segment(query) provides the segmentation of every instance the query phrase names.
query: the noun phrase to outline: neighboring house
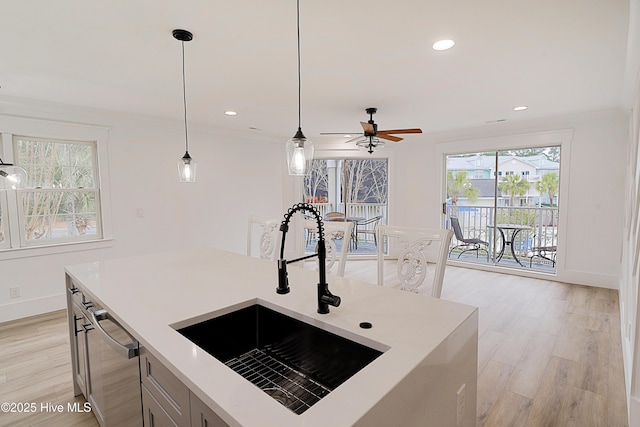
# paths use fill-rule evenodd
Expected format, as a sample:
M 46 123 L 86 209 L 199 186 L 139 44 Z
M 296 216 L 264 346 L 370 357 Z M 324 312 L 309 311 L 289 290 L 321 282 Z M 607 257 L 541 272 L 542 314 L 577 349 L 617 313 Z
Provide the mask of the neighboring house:
M 550 172 L 555 172 L 559 174 L 560 164 L 547 159 L 543 154 L 525 157 L 512 155 L 506 156 L 498 156 L 498 166 L 497 175 L 500 180 L 504 177 L 510 175 L 520 175 L 526 178 L 531 187 L 524 196 L 514 198 L 514 206 L 537 206 L 550 203 L 547 194 L 541 194 L 536 190 L 535 183 L 540 180 L 543 175 Z M 496 164 L 495 157 L 490 155 L 477 155 L 468 157 L 448 156 L 447 161 L 447 170 L 455 174 L 461 171 L 465 172 L 473 187 L 478 189 L 478 197 L 472 202 L 461 194 L 458 204 L 472 206 L 493 206 L 493 199 L 495 192 L 493 179 L 496 174 Z M 510 199 L 509 194 L 502 194 L 498 189 L 498 206 L 508 206 Z M 557 206 L 557 195 L 553 203 Z

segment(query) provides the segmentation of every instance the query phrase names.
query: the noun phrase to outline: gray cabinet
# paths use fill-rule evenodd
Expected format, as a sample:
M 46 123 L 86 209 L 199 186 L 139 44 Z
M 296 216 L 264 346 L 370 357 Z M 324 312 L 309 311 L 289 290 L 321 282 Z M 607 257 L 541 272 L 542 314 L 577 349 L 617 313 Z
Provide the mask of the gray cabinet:
M 122 350 L 128 350 L 121 344 L 131 337 L 125 329 L 119 330 L 120 325 L 112 319 L 97 300 L 91 302 L 82 287 L 66 276 L 69 334 L 70 338 L 74 394 L 83 395 L 92 406 L 92 411 L 102 427 L 141 425 L 143 421 L 145 427 L 224 427 L 229 426 L 189 390 L 190 389 L 143 346 L 138 352 L 136 341 L 135 357 L 122 357 Z M 105 341 L 104 334 L 115 340 L 118 351 L 113 351 L 114 342 Z
M 145 427 L 180 427 L 167 413 L 144 385 L 142 385 L 143 418 Z
M 69 315 L 71 324 L 70 332 L 73 334 L 71 338 L 71 345 L 73 365 L 73 370 L 75 382 L 81 394 L 88 395 L 87 386 L 87 339 L 86 335 L 91 326 L 90 322 L 83 313 L 81 308 L 76 303 L 71 304 Z
M 227 427 L 228 425 L 196 396 L 150 352 L 142 347 L 140 356 L 145 427 L 153 426 L 190 427 Z
M 191 405 L 191 427 L 228 427 L 228 424 L 223 421 L 223 420 L 201 401 L 198 397 L 191 393 L 190 399 Z
M 157 404 L 169 418 L 175 426 L 186 427 L 190 427 L 189 393 L 189 389 L 174 375 L 153 355 L 146 348 L 141 348 L 140 367 L 143 390 L 143 398 L 145 390 L 154 401 L 147 399 L 152 405 Z M 145 419 L 149 415 L 143 399 L 143 404 L 145 413 Z M 157 414 L 158 418 L 162 414 Z

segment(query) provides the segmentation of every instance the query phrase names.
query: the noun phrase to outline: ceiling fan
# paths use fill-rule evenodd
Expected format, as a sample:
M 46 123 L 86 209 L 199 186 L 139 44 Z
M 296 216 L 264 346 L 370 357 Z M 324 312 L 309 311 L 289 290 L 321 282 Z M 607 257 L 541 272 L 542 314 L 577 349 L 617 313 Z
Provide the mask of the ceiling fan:
M 364 135 L 364 139 L 360 136 L 351 139 L 345 142 L 357 141 L 356 145 L 367 150 L 371 154 L 376 148 L 380 148 L 384 146 L 386 140 L 394 142 L 399 142 L 404 139 L 391 134 L 413 134 L 422 133 L 422 130 L 418 128 L 396 129 L 388 130 L 378 130 L 378 126 L 373 119 L 373 115 L 377 112 L 377 108 L 371 107 L 366 109 L 366 113 L 369 114 L 370 118 L 367 122 L 360 122 L 364 132 L 359 135 Z M 321 133 L 321 135 L 343 135 L 348 133 Z

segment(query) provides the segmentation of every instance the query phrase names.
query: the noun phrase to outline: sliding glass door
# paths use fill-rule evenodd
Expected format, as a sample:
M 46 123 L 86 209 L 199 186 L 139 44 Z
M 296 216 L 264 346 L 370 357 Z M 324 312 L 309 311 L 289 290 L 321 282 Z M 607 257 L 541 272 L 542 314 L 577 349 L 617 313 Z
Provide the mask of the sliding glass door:
M 447 226 L 455 231 L 448 258 L 468 262 L 489 264 L 501 267 L 525 269 L 555 273 L 557 253 L 558 219 L 560 167 L 560 146 L 539 148 L 508 150 L 496 152 L 479 152 L 450 155 L 446 157 L 446 198 L 445 208 Z
M 304 179 L 304 189 L 303 200 L 313 205 L 325 219 L 340 217 L 353 222 L 355 231 L 353 237 L 354 241 L 349 250 L 350 255 L 371 255 L 376 253 L 376 245 L 375 236 L 373 232 L 377 224 L 386 222 L 388 211 L 388 159 L 348 159 L 314 159 L 311 174 Z M 311 238 L 307 240 L 307 249 L 312 251 L 315 246 L 315 239 Z

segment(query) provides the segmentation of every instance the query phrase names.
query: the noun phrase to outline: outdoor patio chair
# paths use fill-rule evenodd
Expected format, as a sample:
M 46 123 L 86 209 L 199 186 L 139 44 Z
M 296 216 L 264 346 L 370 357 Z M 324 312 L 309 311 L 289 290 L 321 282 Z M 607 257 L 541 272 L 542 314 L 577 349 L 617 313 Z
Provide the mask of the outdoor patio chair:
M 379 215 L 366 220 L 356 222 L 355 233 L 355 248 L 357 249 L 358 238 L 359 234 L 373 235 L 374 241 L 374 246 L 377 247 L 377 241 L 376 230 L 379 223 L 382 218 L 382 215 Z
M 532 254 L 530 258 L 530 268 L 532 267 L 533 259 L 537 257 L 542 260 L 546 260 L 552 263 L 553 268 L 556 264 L 557 246 L 543 246 L 539 247 L 532 247 Z
M 462 249 L 458 256 L 459 257 L 466 252 L 475 251 L 478 258 L 479 256 L 479 251 L 483 250 L 489 255 L 488 247 L 489 243 L 477 238 L 465 238 L 464 236 L 457 217 L 450 217 L 451 228 L 452 228 L 456 238 L 457 244 L 449 250 L 449 257 L 453 251 L 457 249 Z
M 430 295 L 440 299 L 448 250 L 453 233 L 448 229 L 437 229 L 413 228 L 384 225 L 378 225 L 377 230 L 378 249 L 377 253 L 378 285 L 383 286 L 390 286 L 418 293 L 428 292 L 428 284 L 432 285 Z M 385 247 L 389 248 L 387 257 L 397 260 L 395 268 L 389 269 L 388 276 L 385 277 L 384 269 L 385 257 Z
M 263 218 L 256 216 L 250 216 L 248 222 L 247 245 L 247 255 L 269 260 L 276 261 L 278 256 L 278 252 L 281 239 L 279 228 L 280 223 L 279 220 Z
M 332 222 L 323 222 L 326 253 L 326 269 L 327 273 L 331 273 L 344 278 L 344 275 L 349 247 L 353 233 L 353 222 L 349 221 L 338 221 Z M 310 232 L 317 233 L 317 224 L 315 219 L 305 219 L 304 228 Z M 317 257 L 315 261 L 317 266 Z

